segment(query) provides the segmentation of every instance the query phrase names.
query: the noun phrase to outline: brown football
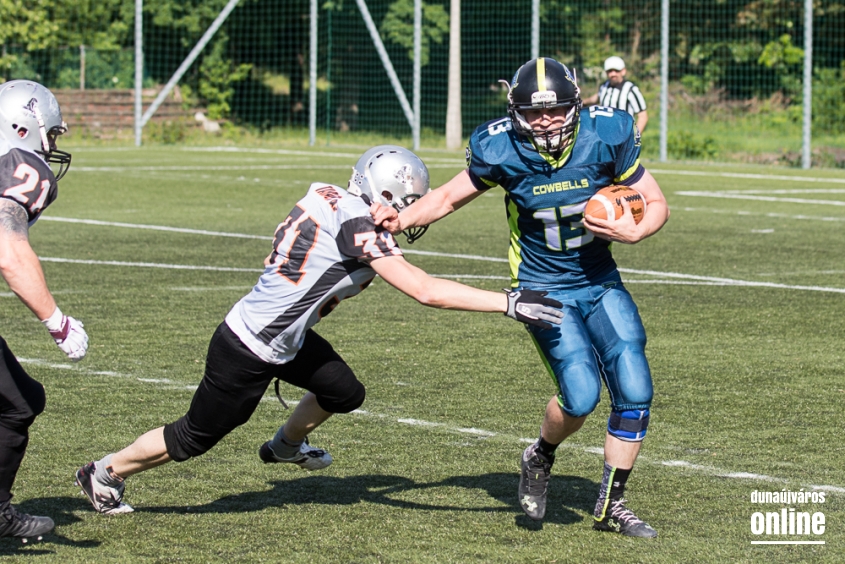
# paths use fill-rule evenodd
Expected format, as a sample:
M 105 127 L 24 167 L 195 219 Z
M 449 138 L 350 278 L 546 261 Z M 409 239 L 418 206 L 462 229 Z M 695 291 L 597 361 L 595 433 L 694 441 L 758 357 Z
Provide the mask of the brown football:
M 589 200 L 585 209 L 585 215 L 600 219 L 607 219 L 613 213 L 614 220 L 620 218 L 624 212 L 621 202 L 623 198 L 628 202 L 636 224 L 640 222 L 646 210 L 646 202 L 640 193 L 635 189 L 622 185 L 611 185 L 600 190 Z

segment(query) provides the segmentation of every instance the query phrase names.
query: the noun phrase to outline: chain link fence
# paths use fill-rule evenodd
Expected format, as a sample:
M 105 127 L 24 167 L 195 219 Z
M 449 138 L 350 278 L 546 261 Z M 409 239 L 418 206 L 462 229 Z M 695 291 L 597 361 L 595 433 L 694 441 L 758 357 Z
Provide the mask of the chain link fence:
M 628 77 L 638 84 L 647 101 L 651 121 L 644 135 L 644 156 L 658 159 L 661 88 L 661 9 L 669 5 L 667 112 L 665 144 L 668 158 L 771 163 L 801 165 L 805 45 L 804 0 L 672 0 L 633 0 L 624 4 L 605 0 L 461 1 L 461 121 L 464 138 L 479 124 L 505 114 L 506 92 L 498 81 L 507 79 L 539 49 L 539 54 L 559 59 L 577 72 L 584 97 L 591 95 L 605 79 L 601 62 L 610 55 L 620 55 L 627 63 Z M 259 135 L 316 133 L 316 144 L 334 144 L 381 138 L 409 145 L 414 142 L 407 112 L 361 13 L 364 3 L 406 101 L 414 98 L 414 0 L 337 0 L 318 3 L 314 23 L 311 0 L 241 0 L 181 77 L 168 99 L 183 105 L 188 119 L 200 107 L 208 120 Z M 3 79 L 32 78 L 56 90 L 127 90 L 135 87 L 134 20 L 135 0 L 103 0 L 114 9 L 92 22 L 82 1 L 64 0 L 66 26 L 79 28 L 63 34 L 64 43 L 43 48 L 15 41 L 14 33 L 4 33 L 0 70 Z M 812 141 L 814 166 L 845 166 L 845 1 L 819 0 L 813 3 L 812 54 Z M 226 5 L 228 0 L 147 0 L 143 5 L 143 89 L 162 89 Z M 419 141 L 425 147 L 444 147 L 449 83 L 450 1 L 423 1 L 420 30 Z M 106 42 L 97 33 L 108 31 Z

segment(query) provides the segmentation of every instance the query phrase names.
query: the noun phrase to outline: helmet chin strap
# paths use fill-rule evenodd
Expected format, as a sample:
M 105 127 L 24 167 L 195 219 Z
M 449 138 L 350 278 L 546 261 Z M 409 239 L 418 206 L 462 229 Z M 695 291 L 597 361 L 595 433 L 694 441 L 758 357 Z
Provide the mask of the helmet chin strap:
M 384 206 L 391 206 L 391 202 L 386 201 L 384 197 L 379 193 L 377 193 L 375 185 L 370 173 L 369 167 L 366 167 L 363 174 L 365 181 L 370 188 L 371 200 L 374 202 Z
M 42 147 L 45 153 L 50 153 L 51 149 L 48 137 L 47 136 L 46 127 L 41 113 L 38 106 L 37 100 L 33 106 L 33 108 L 39 127 L 39 132 L 41 139 L 42 143 Z

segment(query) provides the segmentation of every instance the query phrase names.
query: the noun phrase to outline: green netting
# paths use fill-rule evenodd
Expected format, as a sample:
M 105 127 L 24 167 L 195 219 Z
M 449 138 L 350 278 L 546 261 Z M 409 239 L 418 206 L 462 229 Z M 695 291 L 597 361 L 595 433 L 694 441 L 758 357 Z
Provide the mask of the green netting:
M 670 158 L 709 158 L 793 162 L 801 147 L 801 106 L 803 94 L 804 0 L 676 0 L 671 2 L 668 144 Z M 260 132 L 284 128 L 307 130 L 309 111 L 310 2 L 306 0 L 242 0 L 179 82 L 176 98 L 187 108 L 204 108 L 210 118 Z M 33 78 L 54 89 L 79 89 L 84 65 L 85 89 L 131 89 L 134 81 L 134 0 L 102 0 L 96 4 L 81 0 L 35 0 L 25 10 L 0 1 L 0 77 Z M 645 156 L 658 156 L 661 1 L 633 0 L 629 2 L 540 0 L 540 55 L 557 57 L 577 71 L 585 97 L 593 93 L 605 78 L 600 65 L 608 55 L 621 55 L 646 98 L 651 119 L 645 135 Z M 410 141 L 411 128 L 354 0 L 321 1 L 318 24 L 317 132 L 320 143 L 337 143 L 358 134 Z M 510 78 L 517 67 L 531 57 L 532 3 L 528 1 L 468 0 L 462 1 L 462 120 L 464 137 L 478 124 L 504 114 L 505 95 L 497 80 Z M 813 44 L 814 147 L 845 147 L 842 131 L 845 119 L 845 0 L 815 1 Z M 144 86 L 153 92 L 165 84 L 225 5 L 227 0 L 145 0 L 144 5 Z M 449 1 L 424 2 L 421 107 L 422 140 L 426 146 L 443 146 L 448 86 Z M 367 0 L 367 5 L 409 102 L 413 99 L 413 0 Z

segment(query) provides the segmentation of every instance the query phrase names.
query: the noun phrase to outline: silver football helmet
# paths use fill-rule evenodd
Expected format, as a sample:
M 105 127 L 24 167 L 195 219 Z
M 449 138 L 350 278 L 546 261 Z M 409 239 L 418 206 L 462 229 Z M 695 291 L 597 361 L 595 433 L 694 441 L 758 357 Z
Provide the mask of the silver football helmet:
M 426 166 L 421 159 L 408 149 L 392 145 L 382 145 L 373 148 L 364 153 L 353 168 L 352 175 L 348 184 L 348 191 L 352 194 L 366 197 L 372 202 L 392 206 L 400 212 L 430 191 L 429 182 L 429 174 Z M 420 226 L 403 231 L 409 244 L 420 238 L 429 226 Z
M 26 80 L 13 80 L 0 85 L 0 133 L 14 144 L 22 145 L 41 155 L 48 163 L 58 165 L 57 180 L 64 176 L 71 162 L 71 154 L 57 150 L 56 139 L 67 131 L 67 125 L 63 120 L 58 102 L 53 94 L 45 87 L 37 82 Z

